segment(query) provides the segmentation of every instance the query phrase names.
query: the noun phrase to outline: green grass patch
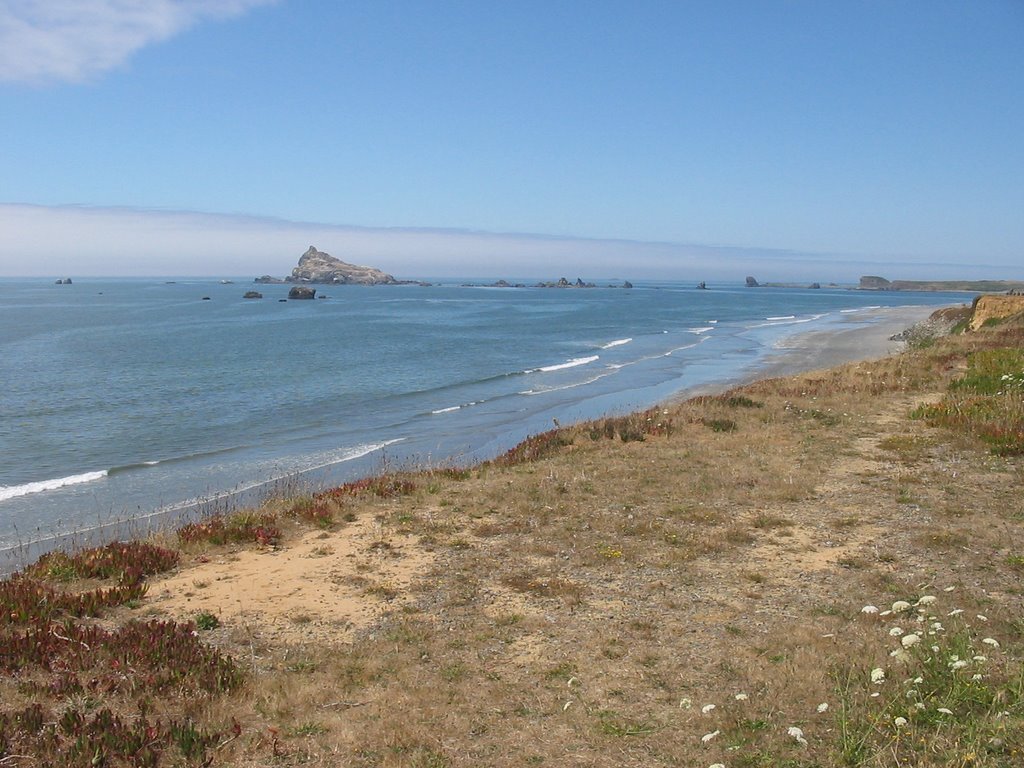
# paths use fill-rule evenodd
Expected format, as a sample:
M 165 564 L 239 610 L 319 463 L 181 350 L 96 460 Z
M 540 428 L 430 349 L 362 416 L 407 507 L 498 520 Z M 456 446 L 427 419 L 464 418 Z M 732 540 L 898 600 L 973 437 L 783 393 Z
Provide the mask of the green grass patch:
M 1009 390 L 1024 391 L 1024 350 L 1012 348 L 1002 348 L 975 352 L 968 356 L 968 369 L 965 375 L 951 383 L 949 388 L 951 392 L 967 392 L 986 395 L 999 394 Z
M 949 391 L 939 404 L 921 406 L 912 412 L 910 417 L 924 420 L 934 426 L 941 426 L 973 435 L 989 446 L 994 454 L 1007 456 L 1024 455 L 1024 350 L 1016 348 L 1002 348 L 975 352 L 968 357 L 968 373 L 950 384 Z
M 870 662 L 854 661 L 831 670 L 839 705 L 832 708 L 835 722 L 837 765 L 860 766 L 923 765 L 1015 766 L 1024 748 L 1024 669 L 1015 653 L 984 633 L 984 623 L 976 627 L 958 616 L 950 617 L 942 611 L 943 621 L 918 624 L 917 640 L 887 636 L 885 641 L 893 647 L 885 662 L 873 670 Z M 879 622 L 879 634 L 886 633 L 891 622 Z

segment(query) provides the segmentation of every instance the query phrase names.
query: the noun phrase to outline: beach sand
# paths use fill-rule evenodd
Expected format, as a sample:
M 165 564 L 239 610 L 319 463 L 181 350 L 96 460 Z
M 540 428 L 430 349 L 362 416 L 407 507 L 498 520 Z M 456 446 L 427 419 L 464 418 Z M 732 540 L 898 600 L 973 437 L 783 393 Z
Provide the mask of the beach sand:
M 935 306 L 907 306 L 867 310 L 847 315 L 839 329 L 818 330 L 794 335 L 784 340 L 767 362 L 750 380 L 787 376 L 809 371 L 830 368 L 850 362 L 880 358 L 903 351 L 907 344 L 903 341 L 893 341 L 891 337 L 926 319 L 937 310 Z

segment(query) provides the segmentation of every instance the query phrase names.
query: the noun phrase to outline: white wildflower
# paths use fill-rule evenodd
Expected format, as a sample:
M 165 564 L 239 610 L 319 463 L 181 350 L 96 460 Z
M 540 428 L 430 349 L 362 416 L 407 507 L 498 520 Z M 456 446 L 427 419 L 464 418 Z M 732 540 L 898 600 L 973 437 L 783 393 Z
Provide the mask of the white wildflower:
M 689 697 L 685 697 L 680 700 L 679 708 L 684 709 L 690 709 L 692 706 L 692 701 Z
M 954 586 L 949 586 L 943 589 L 944 592 L 951 592 L 955 591 L 956 587 Z
M 716 704 L 706 704 L 701 708 L 702 714 L 708 714 L 716 708 Z
M 715 763 L 708 767 L 711 768 L 726 768 L 724 764 L 720 763 Z
M 937 597 L 930 595 L 925 595 L 920 598 L 917 603 L 918 606 L 924 605 L 928 605 L 936 602 Z
M 719 729 L 714 731 L 706 734 L 701 737 L 702 743 L 706 744 L 715 738 L 721 733 Z
M 899 627 L 894 627 L 889 630 L 889 635 L 893 637 L 897 637 L 903 634 L 904 630 Z
M 963 613 L 963 609 L 957 609 L 951 611 L 946 615 L 950 616 L 957 616 Z
M 787 729 L 787 734 L 797 742 L 803 746 L 807 746 L 807 741 L 804 737 L 803 731 L 798 727 L 792 726 Z
M 972 681 L 980 681 L 984 678 L 982 674 L 975 674 L 971 677 Z
M 893 613 L 897 613 L 906 611 L 910 609 L 911 605 L 909 602 L 900 600 L 902 601 L 897 601 L 892 604 L 891 609 Z
M 959 660 L 951 662 L 948 666 L 952 670 L 958 670 L 964 668 L 968 666 L 968 662 L 963 660 Z
M 976 618 L 980 620 L 980 621 L 987 622 L 988 620 L 987 616 L 980 614 L 976 614 Z
M 877 692 L 873 692 L 869 695 L 873 698 L 876 698 L 880 696 L 880 693 L 876 691 Z
M 923 684 L 924 680 L 922 676 L 918 676 L 912 680 L 913 683 L 918 685 Z
M 922 702 L 917 702 L 912 706 L 916 710 L 924 710 L 926 707 L 924 703 Z
M 821 702 L 817 707 L 817 711 L 819 714 L 827 712 L 829 708 L 829 704 L 826 702 Z
M 940 650 L 939 646 L 935 645 L 931 645 L 931 649 L 933 653 L 938 653 Z
M 896 717 L 893 722 L 896 727 L 899 728 L 905 726 L 908 722 L 906 718 L 902 717 Z
M 876 614 L 880 611 L 876 606 L 872 605 L 866 605 L 861 609 L 861 613 L 866 614 Z
M 880 683 L 885 681 L 885 671 L 881 668 L 873 668 L 870 674 L 870 678 L 872 683 Z
M 953 713 L 950 709 L 943 707 L 937 709 L 937 712 L 948 715 L 953 715 Z
M 889 655 L 902 663 L 907 663 L 910 659 L 910 655 L 903 649 L 902 648 L 891 651 Z
M 735 694 L 734 698 L 737 701 L 747 701 L 749 698 L 748 694 L 743 692 Z
M 941 622 L 936 621 L 931 624 L 931 628 L 936 631 L 944 631 L 944 628 Z
M 987 657 L 983 655 L 976 655 L 972 657 L 972 659 L 977 662 L 982 663 L 987 661 Z
M 999 648 L 1000 646 L 999 642 L 992 638 L 983 638 L 982 643 L 986 644 L 994 648 Z
M 920 641 L 920 636 L 916 634 L 910 633 L 901 638 L 901 643 L 904 648 L 910 648 L 919 643 Z

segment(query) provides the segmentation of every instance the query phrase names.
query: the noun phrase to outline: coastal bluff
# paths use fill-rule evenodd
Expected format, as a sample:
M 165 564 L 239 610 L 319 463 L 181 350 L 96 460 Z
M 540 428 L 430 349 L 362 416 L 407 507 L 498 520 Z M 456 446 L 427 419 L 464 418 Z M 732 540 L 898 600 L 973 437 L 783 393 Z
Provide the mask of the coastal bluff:
M 976 331 L 985 325 L 986 321 L 999 321 L 1014 315 L 1024 314 L 1024 295 L 1009 294 L 1011 295 L 986 294 L 976 298 L 973 304 L 969 323 L 971 331 Z
M 290 283 L 378 285 L 416 284 L 416 281 L 403 281 L 374 267 L 356 265 L 341 260 L 321 251 L 312 245 L 299 259 L 298 263 L 289 276 L 281 279 L 267 275 L 254 279 L 258 283 Z

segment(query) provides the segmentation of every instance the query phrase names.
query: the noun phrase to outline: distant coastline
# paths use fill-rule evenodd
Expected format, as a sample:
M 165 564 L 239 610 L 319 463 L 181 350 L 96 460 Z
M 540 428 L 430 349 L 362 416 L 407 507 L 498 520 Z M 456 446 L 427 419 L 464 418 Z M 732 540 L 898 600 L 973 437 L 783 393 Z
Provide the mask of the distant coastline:
M 746 286 L 752 288 L 809 288 L 814 289 L 823 287 L 853 290 L 878 291 L 964 292 L 1024 294 L 1024 281 L 1002 280 L 890 280 L 880 276 L 866 275 L 861 277 L 857 285 L 831 283 L 775 282 L 760 282 L 752 277 L 746 277 Z
M 862 290 L 913 291 L 959 291 L 985 293 L 1003 293 L 1024 291 L 1024 281 L 992 280 L 949 280 L 941 281 L 891 280 L 877 276 L 861 276 L 858 288 Z

